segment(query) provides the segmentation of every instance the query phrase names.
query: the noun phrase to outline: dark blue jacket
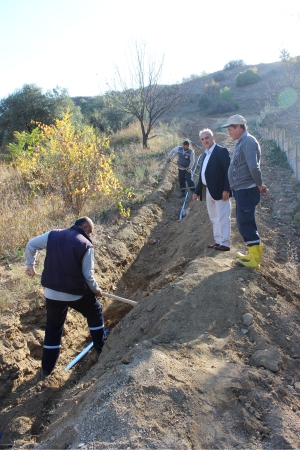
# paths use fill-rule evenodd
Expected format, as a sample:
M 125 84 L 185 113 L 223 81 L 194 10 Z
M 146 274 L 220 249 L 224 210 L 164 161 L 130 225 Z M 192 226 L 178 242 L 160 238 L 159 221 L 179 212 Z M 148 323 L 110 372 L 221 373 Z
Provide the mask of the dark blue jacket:
M 82 228 L 75 225 L 68 229 L 55 229 L 50 232 L 48 238 L 46 256 L 41 281 L 42 286 L 61 292 L 77 295 L 85 295 L 89 290 L 82 272 L 82 261 L 87 250 L 93 246 L 91 241 Z
M 228 170 L 230 163 L 230 155 L 228 149 L 220 146 L 216 145 L 209 159 L 205 172 L 205 176 L 207 184 L 208 189 L 211 196 L 215 201 L 222 199 L 222 195 L 223 191 L 229 191 L 231 197 L 231 192 L 229 184 L 228 175 Z M 203 164 L 206 155 L 204 152 L 204 155 L 201 166 L 198 183 L 195 189 L 195 194 L 199 195 L 202 201 L 202 187 L 203 185 L 201 177 L 202 168 Z

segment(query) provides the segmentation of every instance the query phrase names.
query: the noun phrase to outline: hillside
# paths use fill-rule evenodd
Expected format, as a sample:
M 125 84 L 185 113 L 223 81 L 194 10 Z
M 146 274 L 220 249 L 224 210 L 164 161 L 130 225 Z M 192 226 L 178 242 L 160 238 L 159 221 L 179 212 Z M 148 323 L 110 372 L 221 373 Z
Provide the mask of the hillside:
M 0 330 L 1 336 L 0 418 L 2 437 L 0 441 L 2 448 L 71 449 L 223 449 L 227 448 L 284 449 L 298 449 L 300 432 L 299 247 L 299 224 L 294 218 L 300 194 L 299 184 L 293 178 L 290 170 L 272 163 L 267 142 L 262 142 L 262 167 L 265 183 L 271 192 L 257 208 L 257 222 L 264 246 L 261 271 L 254 271 L 235 265 L 235 253 L 245 247 L 235 225 L 234 199 L 232 203 L 232 251 L 223 253 L 205 248 L 212 240 L 212 232 L 204 203 L 188 201 L 184 219 L 177 221 L 182 201 L 178 199 L 177 168 L 162 164 L 158 187 L 130 219 L 111 224 L 97 223 L 95 233 L 96 277 L 103 290 L 138 301 L 136 308 L 103 298 L 105 324 L 110 330 L 103 353 L 98 362 L 91 351 L 69 372 L 64 368 L 90 341 L 85 321 L 77 314 L 69 312 L 60 360 L 54 374 L 43 382 L 39 381 L 40 356 L 45 322 L 45 307 L 41 288 L 36 280 L 30 295 L 9 306 L 1 318 Z M 227 117 L 202 117 L 193 112 L 194 102 L 182 109 L 180 119 L 183 134 L 199 145 L 198 129 L 208 126 L 216 131 Z M 3 263 L 1 277 L 3 285 L 27 283 L 21 271 L 19 279 L 12 280 L 8 269 Z M 251 120 L 251 132 L 258 112 L 253 101 L 254 95 L 248 92 L 249 111 L 239 111 Z M 232 150 L 233 144 L 226 131 L 217 131 L 216 141 Z M 253 323 L 246 323 L 246 312 L 252 315 Z M 194 145 L 197 156 L 201 150 Z

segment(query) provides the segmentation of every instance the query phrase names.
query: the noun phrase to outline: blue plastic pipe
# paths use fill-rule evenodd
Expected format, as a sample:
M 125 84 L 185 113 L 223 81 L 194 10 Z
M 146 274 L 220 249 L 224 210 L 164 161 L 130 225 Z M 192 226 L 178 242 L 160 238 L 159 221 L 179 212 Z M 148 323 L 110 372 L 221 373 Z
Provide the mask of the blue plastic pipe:
M 66 367 L 66 370 L 68 370 L 72 368 L 87 352 L 88 354 L 88 352 L 93 346 L 94 345 L 92 341 L 88 346 L 77 355 Z

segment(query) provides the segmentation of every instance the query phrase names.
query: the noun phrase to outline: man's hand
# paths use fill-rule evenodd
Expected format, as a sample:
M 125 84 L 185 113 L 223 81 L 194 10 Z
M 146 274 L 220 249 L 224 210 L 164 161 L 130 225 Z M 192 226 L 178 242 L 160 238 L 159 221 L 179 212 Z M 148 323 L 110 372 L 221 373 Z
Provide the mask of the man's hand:
M 34 268 L 26 268 L 25 273 L 27 276 L 34 277 L 36 273 Z
M 269 191 L 265 185 L 260 185 L 262 186 L 257 186 L 261 194 L 262 195 L 264 196 L 268 194 L 269 192 Z
M 227 201 L 230 197 L 230 192 L 228 191 L 223 191 L 222 195 L 222 199 L 223 201 Z
M 102 297 L 102 290 L 99 288 L 100 289 L 96 291 L 95 294 L 96 297 Z
M 170 163 L 171 161 L 170 157 L 169 159 L 168 157 L 167 162 Z
M 194 201 L 198 200 L 198 195 L 194 193 L 192 198 L 193 198 Z
M 187 171 L 189 173 L 191 173 L 192 169 L 191 171 L 191 168 L 188 168 Z

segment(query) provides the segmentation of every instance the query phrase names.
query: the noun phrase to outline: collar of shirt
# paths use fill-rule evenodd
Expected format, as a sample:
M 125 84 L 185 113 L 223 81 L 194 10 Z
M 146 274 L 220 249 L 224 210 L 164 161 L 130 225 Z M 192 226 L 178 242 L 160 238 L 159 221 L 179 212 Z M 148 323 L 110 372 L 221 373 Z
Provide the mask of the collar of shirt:
M 208 150 L 206 149 L 205 151 L 206 155 L 210 155 L 213 151 L 216 145 L 216 143 L 214 143 L 212 147 Z
M 242 139 L 248 135 L 248 133 L 246 129 L 245 131 L 238 140 L 237 143 L 241 141 Z

